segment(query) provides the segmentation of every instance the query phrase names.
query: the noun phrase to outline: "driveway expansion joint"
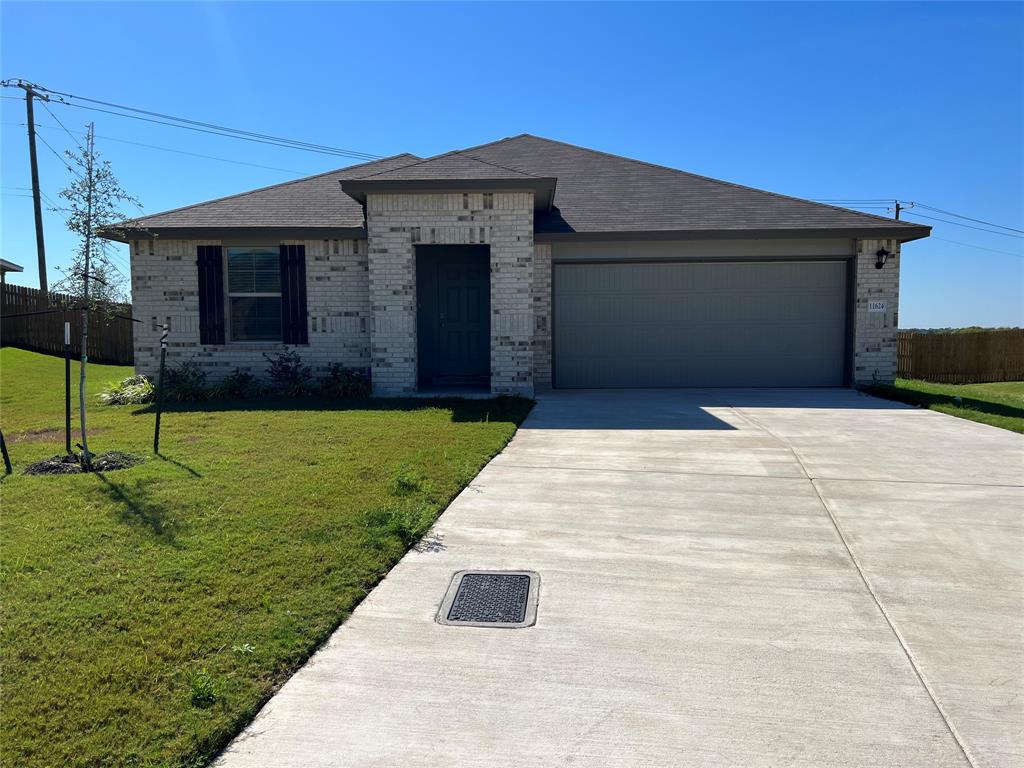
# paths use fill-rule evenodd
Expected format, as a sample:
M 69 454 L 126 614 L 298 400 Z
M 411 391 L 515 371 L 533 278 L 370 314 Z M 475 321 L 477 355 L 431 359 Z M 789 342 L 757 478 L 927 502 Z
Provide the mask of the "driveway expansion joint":
M 754 417 L 745 413 L 739 413 L 745 418 L 786 447 L 792 454 L 813 489 L 818 500 L 823 508 L 867 591 L 902 648 L 904 654 L 951 735 L 965 758 L 972 768 L 979 768 L 978 764 L 952 720 L 940 702 L 936 693 L 928 681 L 906 640 L 880 599 L 867 576 L 833 510 L 826 500 L 816 482 L 808 470 L 804 460 L 797 449 L 787 440 Z M 727 405 L 731 410 L 738 410 L 731 405 Z

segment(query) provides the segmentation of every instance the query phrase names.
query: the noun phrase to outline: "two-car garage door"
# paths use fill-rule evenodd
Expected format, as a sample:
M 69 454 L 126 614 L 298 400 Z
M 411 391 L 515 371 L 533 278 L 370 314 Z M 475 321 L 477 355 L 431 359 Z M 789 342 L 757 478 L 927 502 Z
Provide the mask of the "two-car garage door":
M 845 261 L 766 261 L 762 262 L 684 262 L 558 263 L 554 264 L 553 375 L 556 388 L 607 387 L 841 386 L 844 382 L 847 312 L 847 269 Z

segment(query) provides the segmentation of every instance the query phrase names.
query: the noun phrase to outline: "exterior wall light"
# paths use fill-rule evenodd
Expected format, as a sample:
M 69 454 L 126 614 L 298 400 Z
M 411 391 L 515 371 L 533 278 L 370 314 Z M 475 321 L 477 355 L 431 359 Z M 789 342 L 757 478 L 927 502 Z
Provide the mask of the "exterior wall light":
M 884 248 L 880 248 L 876 253 L 875 269 L 882 269 L 891 253 Z

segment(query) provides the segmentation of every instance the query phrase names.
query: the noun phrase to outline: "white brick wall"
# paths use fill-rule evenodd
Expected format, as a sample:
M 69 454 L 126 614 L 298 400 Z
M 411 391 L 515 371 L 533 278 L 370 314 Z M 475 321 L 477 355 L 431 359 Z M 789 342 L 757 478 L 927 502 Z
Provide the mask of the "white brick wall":
M 370 257 L 369 291 L 373 317 L 371 332 L 372 377 L 375 395 L 407 395 L 417 390 L 417 370 L 415 244 L 490 244 L 491 272 L 491 392 L 533 395 L 533 192 L 499 192 L 479 193 L 418 193 L 368 194 L 367 199 L 367 221 Z
M 251 245 L 303 243 L 306 249 L 309 344 L 293 347 L 320 374 L 331 362 L 372 370 L 375 393 L 391 395 L 417 391 L 414 241 L 425 244 L 489 244 L 491 248 L 492 392 L 527 394 L 551 386 L 551 245 L 533 244 L 533 202 L 531 192 L 494 192 L 492 208 L 484 208 L 482 193 L 454 193 L 369 195 L 368 203 L 370 242 L 350 240 L 299 240 L 246 242 Z M 267 363 L 262 354 L 283 351 L 287 346 L 274 343 L 199 344 L 196 248 L 200 245 L 227 245 L 219 240 L 156 239 L 131 242 L 133 312 L 142 321 L 133 327 L 137 371 L 153 375 L 158 367 L 160 324 L 170 323 L 169 364 L 193 359 L 205 369 L 212 382 L 239 368 L 264 377 Z M 899 242 L 873 239 L 856 242 L 853 383 L 891 382 L 895 378 L 899 279 Z M 881 246 L 892 253 L 883 269 L 875 269 L 876 252 Z M 886 301 L 886 312 L 868 312 L 870 300 Z
M 890 383 L 896 379 L 900 251 L 900 243 L 894 240 L 865 239 L 857 241 L 855 268 L 856 289 L 853 376 L 853 384 Z M 881 247 L 891 253 L 882 269 L 875 269 L 876 253 Z M 886 303 L 885 312 L 870 312 L 868 306 L 871 300 L 880 300 Z
M 133 241 L 130 246 L 132 269 L 133 315 L 144 322 L 134 324 L 135 367 L 138 372 L 152 375 L 158 370 L 160 325 L 169 322 L 168 366 L 192 359 L 206 370 L 210 381 L 214 382 L 238 368 L 265 378 L 267 362 L 263 355 L 295 348 L 305 363 L 312 366 L 315 374 L 324 372 L 330 363 L 337 362 L 349 367 L 368 368 L 370 364 L 369 347 L 369 323 L 370 317 L 366 242 L 350 240 L 302 240 L 252 241 L 250 245 L 304 244 L 306 248 L 307 304 L 309 315 L 309 344 L 292 346 L 278 343 L 227 343 L 223 345 L 200 345 L 196 250 L 198 245 L 223 245 L 221 240 L 183 240 L 157 239 Z

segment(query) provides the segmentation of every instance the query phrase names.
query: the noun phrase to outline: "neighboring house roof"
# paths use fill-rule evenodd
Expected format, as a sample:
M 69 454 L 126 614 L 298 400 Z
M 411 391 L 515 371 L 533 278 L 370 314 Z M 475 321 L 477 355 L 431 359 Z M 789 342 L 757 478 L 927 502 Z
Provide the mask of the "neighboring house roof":
M 720 238 L 781 237 L 874 237 L 910 240 L 928 236 L 929 227 L 786 196 L 531 135 L 525 134 L 424 159 L 405 154 L 137 219 L 133 226 L 161 235 L 165 230 L 197 236 L 235 230 L 287 232 L 298 236 L 300 231 L 337 232 L 336 236 L 365 234 L 362 204 L 368 191 L 463 188 L 530 188 L 536 192 L 535 232 L 539 239 Z
M 4 259 L 0 258 L 0 272 L 4 273 L 11 272 L 19 273 L 25 271 L 22 266 Z

